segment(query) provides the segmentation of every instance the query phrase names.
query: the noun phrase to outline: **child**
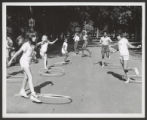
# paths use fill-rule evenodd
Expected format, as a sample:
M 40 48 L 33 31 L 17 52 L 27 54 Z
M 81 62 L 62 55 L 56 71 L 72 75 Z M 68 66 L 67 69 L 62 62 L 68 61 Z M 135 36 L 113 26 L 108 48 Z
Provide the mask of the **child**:
M 68 47 L 67 38 L 65 38 L 65 39 L 62 46 L 62 50 L 61 51 L 64 56 L 65 56 L 64 61 L 65 62 L 69 62 L 69 60 L 67 60 L 68 56 L 69 56 L 68 53 L 67 49 Z
M 88 38 L 87 31 L 84 31 L 83 39 L 84 41 L 82 48 L 82 57 L 86 56 L 84 54 L 85 49 L 89 54 L 89 57 L 91 57 L 91 52 L 88 48 L 87 50 L 88 40 Z
M 135 75 L 139 75 L 139 72 L 137 68 L 136 67 L 134 68 L 128 68 L 128 64 L 127 66 L 129 58 L 129 52 L 128 47 L 133 48 L 140 48 L 140 45 L 136 47 L 130 44 L 127 39 L 125 34 L 123 34 L 121 38 L 120 34 L 119 36 L 117 36 L 118 41 L 119 40 L 118 44 L 118 48 L 120 53 L 120 62 L 122 65 L 125 75 L 126 79 L 126 83 L 129 83 L 130 81 L 130 79 L 127 74 L 128 74 L 129 71 L 133 71 L 137 74 Z
M 55 43 L 58 39 L 54 40 L 56 41 L 51 42 L 49 41 L 47 35 L 43 35 L 42 37 L 42 41 L 36 44 L 38 45 L 36 46 L 41 45 L 40 54 L 42 58 L 43 56 L 44 62 L 44 69 L 48 69 L 47 66 L 48 62 L 47 64 L 47 55 L 48 45 L 50 44 L 51 45 Z
M 28 98 L 28 94 L 27 96 L 25 89 L 28 81 L 28 83 L 30 88 L 31 94 L 30 99 L 34 102 L 38 102 L 38 103 L 42 102 L 37 98 L 36 92 L 35 94 L 32 78 L 32 75 L 30 67 L 31 60 L 32 58 L 32 54 L 33 52 L 35 47 L 34 44 L 35 41 L 31 41 L 33 40 L 30 38 L 28 38 L 28 41 L 24 43 L 21 47 L 14 55 L 11 59 L 8 64 L 8 66 L 10 66 L 12 62 L 17 56 L 23 52 L 23 53 L 20 59 L 20 64 L 21 68 L 24 72 L 24 79 L 22 83 L 22 86 L 20 90 L 19 95 L 23 97 Z
M 113 41 L 109 38 L 111 37 L 108 37 L 106 32 L 104 32 L 104 36 L 102 38 L 101 36 L 100 42 L 102 45 L 101 53 L 102 55 L 102 67 L 104 67 L 104 63 L 105 53 L 107 57 L 110 58 L 109 53 L 110 52 L 109 47 L 110 42 L 111 42 Z
M 74 38 L 74 50 L 76 54 L 78 54 L 78 50 L 77 49 L 79 40 L 80 40 L 79 34 L 77 33 L 75 33 L 73 40 Z
M 13 46 L 13 42 L 11 38 L 9 37 L 8 36 L 6 40 L 7 40 L 6 48 L 7 52 L 7 57 L 6 55 L 7 59 L 6 57 L 7 63 L 11 58 L 13 54 L 14 56 L 15 50 L 14 52 L 15 48 Z

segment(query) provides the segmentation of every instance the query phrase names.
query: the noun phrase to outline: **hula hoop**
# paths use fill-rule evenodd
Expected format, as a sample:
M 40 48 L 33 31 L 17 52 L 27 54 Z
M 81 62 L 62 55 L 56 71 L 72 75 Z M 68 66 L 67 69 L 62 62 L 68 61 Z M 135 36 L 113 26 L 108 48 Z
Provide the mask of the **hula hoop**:
M 50 66 L 59 66 L 71 64 L 73 62 L 68 61 L 70 62 L 59 62 L 55 63 L 52 65 Z
M 63 76 L 65 73 L 64 69 L 63 69 L 59 67 L 52 67 L 49 69 L 48 70 L 43 68 L 44 69 L 40 69 L 39 73 L 41 76 L 50 77 L 59 76 Z
M 41 103 L 48 104 L 67 104 L 72 102 L 72 98 L 69 96 L 62 95 L 52 94 L 37 94 L 39 100 L 41 100 Z
M 116 65 L 108 65 L 103 67 L 105 69 L 121 69 L 123 67 Z
M 122 69 L 119 67 L 102 67 L 105 69 Z
M 130 80 L 129 83 L 142 83 L 142 81 L 140 80 Z
M 129 59 L 133 61 L 134 60 L 142 61 L 142 59 L 138 58 L 131 58 L 133 59 Z
M 132 75 L 127 75 L 130 79 L 129 83 L 142 83 L 142 81 L 141 80 L 137 80 L 134 78 L 142 78 L 142 76 Z M 124 78 L 123 75 L 122 78 Z
M 128 77 L 135 78 L 142 78 L 142 76 L 140 74 L 139 76 L 135 75 L 128 75 Z

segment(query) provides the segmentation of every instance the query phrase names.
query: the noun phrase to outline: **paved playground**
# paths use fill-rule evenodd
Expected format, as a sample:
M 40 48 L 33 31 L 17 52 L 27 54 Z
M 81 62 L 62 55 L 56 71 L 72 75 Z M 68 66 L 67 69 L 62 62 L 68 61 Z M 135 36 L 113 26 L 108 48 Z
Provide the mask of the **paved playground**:
M 23 98 L 14 96 L 17 92 L 18 93 L 21 86 L 21 82 L 7 82 L 7 86 L 6 90 L 7 92 L 7 96 L 6 107 L 7 113 L 65 113 L 63 114 L 70 113 L 98 113 L 96 114 L 103 113 L 141 113 L 142 107 L 142 83 L 130 83 L 126 84 L 121 78 L 120 76 L 124 74 L 122 69 L 119 63 L 119 53 L 117 52 L 111 55 L 111 58 L 106 61 L 119 67 L 114 68 L 103 68 L 98 64 L 101 60 L 101 56 L 100 47 L 92 46 L 88 48 L 92 51 L 92 57 L 81 57 L 81 55 L 76 55 L 72 52 L 70 52 L 70 58 L 72 62 L 71 64 L 61 66 L 65 71 L 65 75 L 58 77 L 44 77 L 39 75 L 38 72 L 40 68 L 43 68 L 43 60 L 39 59 L 39 63 L 31 65 L 33 77 L 33 80 L 36 92 L 41 93 L 51 93 L 56 94 L 67 95 L 72 98 L 72 102 L 67 104 L 37 104 L 32 102 L 28 99 Z M 129 67 L 137 66 L 139 70 L 141 75 L 142 63 L 141 58 L 136 60 L 129 60 Z M 63 57 L 59 56 L 54 56 L 48 59 L 50 65 L 51 64 L 63 61 Z M 13 69 L 15 72 L 15 68 L 11 67 L 10 69 Z M 21 77 L 16 79 L 22 79 Z

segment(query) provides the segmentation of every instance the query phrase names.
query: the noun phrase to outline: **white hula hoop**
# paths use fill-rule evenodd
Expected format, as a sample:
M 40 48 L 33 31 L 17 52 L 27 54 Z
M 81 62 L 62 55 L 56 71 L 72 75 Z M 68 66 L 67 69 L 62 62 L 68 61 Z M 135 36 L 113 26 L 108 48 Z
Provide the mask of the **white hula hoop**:
M 128 77 L 135 78 L 142 78 L 142 76 L 140 74 L 139 76 L 135 75 L 127 75 Z
M 120 66 L 105 66 L 102 68 L 107 69 L 122 69 L 122 67 Z
M 37 94 L 38 98 L 39 99 L 40 99 L 42 103 L 47 104 L 64 104 L 71 103 L 72 102 L 72 98 L 70 96 L 60 95 L 54 94 L 50 94 L 44 93 L 46 94 Z
M 141 61 L 143 60 L 140 58 L 131 58 L 130 61 L 136 60 Z
M 66 73 L 65 72 L 63 68 L 57 67 L 52 67 L 49 69 L 48 70 L 43 68 L 44 69 L 40 69 L 39 74 L 42 76 L 49 77 L 62 76 Z
M 134 80 L 130 80 L 130 83 L 142 83 L 142 80 L 135 80 L 143 77 L 140 75 L 139 76 L 135 75 L 128 75 L 129 78 Z
M 142 83 L 142 81 L 140 80 L 130 80 L 129 83 Z
M 62 61 L 64 62 L 59 62 L 55 63 L 52 65 L 50 66 L 59 66 L 71 64 L 73 62 L 68 61 L 70 62 L 66 62 Z

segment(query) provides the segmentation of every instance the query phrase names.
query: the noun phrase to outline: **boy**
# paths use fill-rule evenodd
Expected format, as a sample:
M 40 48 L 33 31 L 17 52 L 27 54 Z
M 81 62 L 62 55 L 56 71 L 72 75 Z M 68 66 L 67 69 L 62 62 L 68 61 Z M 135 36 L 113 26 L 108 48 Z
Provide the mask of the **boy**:
M 133 71 L 137 74 L 135 75 L 139 75 L 139 72 L 137 68 L 136 67 L 134 68 L 128 68 L 128 64 L 127 66 L 129 58 L 129 52 L 128 47 L 131 48 L 140 48 L 141 46 L 140 45 L 138 46 L 137 47 L 130 44 L 127 39 L 125 34 L 126 33 L 122 34 L 122 38 L 119 34 L 119 36 L 117 36 L 118 41 L 119 40 L 118 44 L 118 48 L 120 53 L 120 62 L 123 68 L 125 75 L 126 79 L 125 83 L 129 83 L 130 81 L 130 79 L 127 74 L 128 74 L 129 71 Z
M 64 56 L 65 56 L 64 61 L 65 63 L 68 62 L 70 61 L 68 59 L 67 61 L 68 55 L 69 57 L 67 49 L 68 47 L 67 39 L 66 37 L 63 43 L 61 51 Z
M 91 53 L 92 54 L 90 50 L 88 49 L 87 48 L 88 42 L 88 38 L 87 31 L 84 31 L 83 35 L 84 33 L 83 37 L 83 41 L 84 41 L 82 48 L 82 57 L 86 56 L 85 55 L 84 53 L 85 49 L 89 54 L 89 57 L 91 57 Z
M 73 40 L 74 38 L 74 50 L 76 54 L 78 54 L 78 50 L 77 49 L 79 40 L 80 40 L 79 34 L 77 33 L 75 33 Z
M 58 39 L 56 37 L 56 40 L 52 42 L 49 41 L 47 35 L 43 35 L 42 37 L 42 41 L 36 44 L 38 45 L 36 46 L 41 45 L 40 54 L 42 58 L 43 56 L 44 62 L 44 69 L 48 69 L 47 66 L 48 62 L 47 64 L 47 55 L 48 45 L 50 44 L 51 45 L 55 43 Z
M 112 41 L 110 38 L 111 37 L 108 37 L 106 32 L 104 32 L 104 36 L 102 38 L 101 36 L 100 42 L 102 46 L 101 50 L 102 58 L 102 67 L 104 67 L 104 63 L 105 53 L 108 59 L 109 58 L 110 58 L 109 54 L 110 50 L 109 51 L 109 46 Z

